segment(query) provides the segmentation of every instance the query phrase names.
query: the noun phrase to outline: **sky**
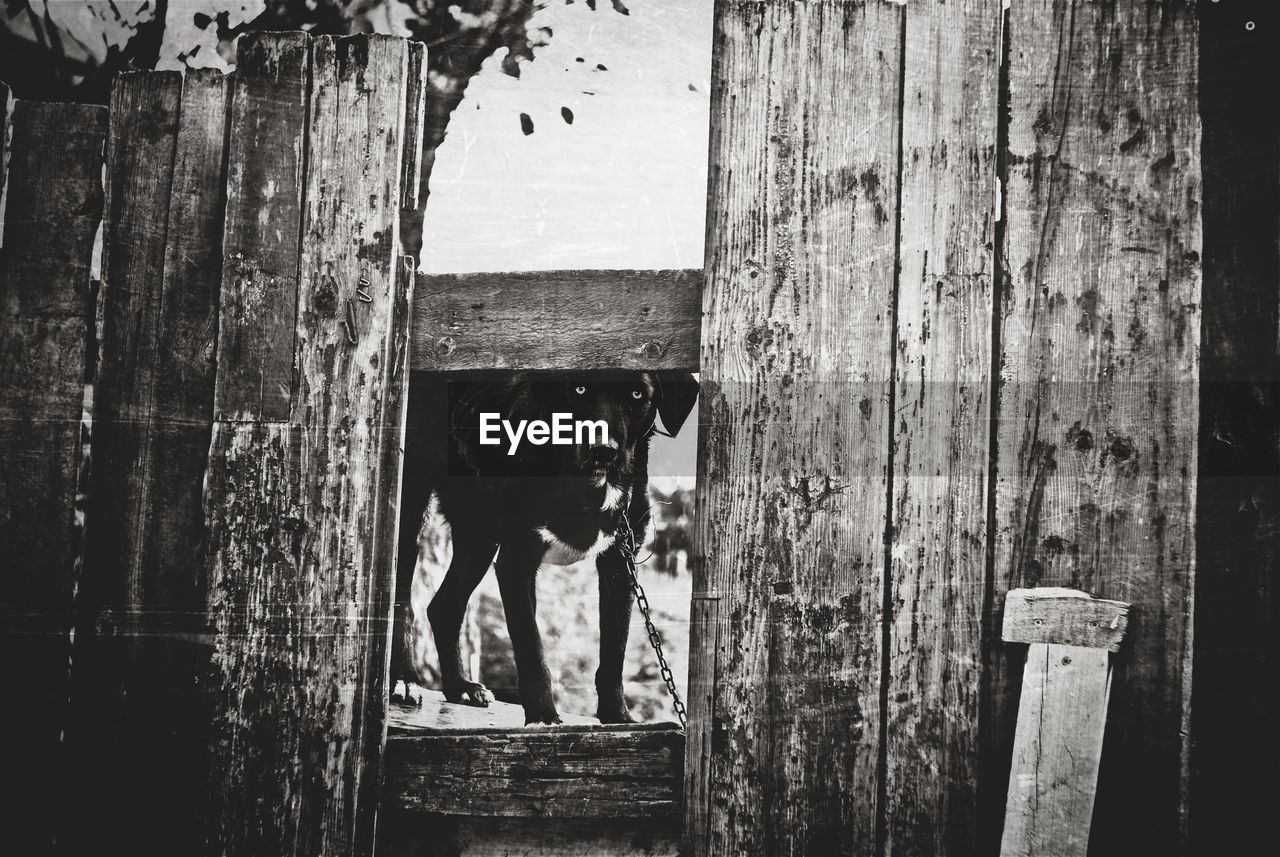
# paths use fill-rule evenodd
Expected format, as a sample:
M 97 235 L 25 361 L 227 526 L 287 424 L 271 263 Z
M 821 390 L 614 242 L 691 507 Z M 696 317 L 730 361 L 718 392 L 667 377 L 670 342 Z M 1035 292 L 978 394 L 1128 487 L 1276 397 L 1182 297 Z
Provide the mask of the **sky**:
M 425 225 L 423 266 L 429 273 L 589 268 L 616 269 L 702 268 L 703 252 L 712 20 L 712 0 L 628 0 L 629 15 L 617 14 L 605 0 L 592 12 L 583 1 L 567 5 L 556 1 L 536 14 L 530 25 L 551 28 L 554 35 L 516 79 L 501 73 L 496 55 L 473 80 L 438 152 Z M 524 134 L 520 114 L 528 115 L 533 133 Z M 563 118 L 562 107 L 572 112 L 572 125 Z

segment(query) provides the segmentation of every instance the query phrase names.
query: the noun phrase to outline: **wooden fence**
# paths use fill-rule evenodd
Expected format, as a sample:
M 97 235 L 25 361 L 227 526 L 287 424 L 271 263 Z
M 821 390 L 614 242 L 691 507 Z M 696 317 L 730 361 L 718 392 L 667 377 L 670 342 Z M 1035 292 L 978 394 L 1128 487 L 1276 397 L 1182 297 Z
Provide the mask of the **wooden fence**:
M 6 734 L 25 736 L 9 777 L 25 786 L 9 830 L 22 854 L 116 850 L 125 853 L 323 854 L 367 852 L 371 846 L 385 728 L 387 648 L 406 381 L 412 268 L 398 252 L 400 208 L 415 206 L 423 50 L 421 46 L 385 37 L 320 38 L 281 34 L 245 37 L 234 76 L 141 72 L 117 80 L 108 112 L 99 108 L 17 103 L 12 114 L 4 233 L 5 359 L 5 458 L 4 549 L 15 562 L 5 576 L 5 618 L 21 647 L 5 646 L 4 682 L 32 699 Z M 72 526 L 85 369 L 90 257 L 99 217 L 102 231 L 98 363 L 93 379 L 92 453 L 83 568 L 74 567 L 80 533 Z M 105 145 L 105 201 L 99 183 Z
M 0 608 L 7 780 L 19 786 L 2 825 L 15 853 L 365 854 L 372 852 L 386 737 L 387 650 L 408 369 L 685 367 L 702 371 L 698 530 L 683 818 L 686 853 L 996 854 L 1004 806 L 1022 652 L 998 643 L 1003 594 L 1016 586 L 1069 585 L 1134 605 L 1125 649 L 1117 657 L 1091 854 L 1186 852 L 1190 795 L 1228 793 L 1238 766 L 1201 762 L 1190 740 L 1193 600 L 1216 611 L 1196 620 L 1197 657 L 1221 668 L 1235 645 L 1273 654 L 1274 601 L 1251 607 L 1253 633 L 1233 630 L 1230 595 L 1274 586 L 1275 477 L 1247 472 L 1276 459 L 1275 257 L 1251 259 L 1236 230 L 1259 213 L 1276 225 L 1272 138 L 1224 133 L 1235 114 L 1198 109 L 1197 86 L 1222 94 L 1231 78 L 1197 74 L 1198 22 L 1189 3 L 998 2 L 726 2 L 717 7 L 706 278 L 668 273 L 441 277 L 415 284 L 398 242 L 416 216 L 423 49 L 386 37 L 245 36 L 235 75 L 147 73 L 120 77 L 109 109 L 4 100 L 3 229 L 0 263 Z M 1235 699 L 1255 728 L 1273 721 L 1272 697 L 1205 673 L 1207 741 L 1221 748 Z M 1254 455 L 1211 484 L 1220 536 L 1195 531 L 1198 453 L 1230 436 Z M 405 747 L 394 781 L 429 791 L 436 755 L 467 769 L 439 740 Z M 1252 210 L 1201 184 L 1202 119 L 1208 178 L 1263 164 Z M 559 850 L 615 848 L 582 823 L 554 835 Z M 1246 382 L 1243 394 L 1206 386 L 1212 437 L 1199 428 L 1202 357 L 1213 381 Z M 92 465 L 82 468 L 80 424 L 87 380 L 92 383 Z M 400 794 L 382 805 L 411 828 L 415 806 L 448 804 Z M 1201 293 L 1201 267 L 1218 259 L 1221 290 Z M 1197 546 L 1220 574 L 1194 588 Z M 1229 269 L 1254 313 L 1230 309 Z M 513 830 L 537 838 L 536 800 Z M 1211 796 L 1219 826 L 1239 818 Z M 101 221 L 100 284 L 90 267 Z

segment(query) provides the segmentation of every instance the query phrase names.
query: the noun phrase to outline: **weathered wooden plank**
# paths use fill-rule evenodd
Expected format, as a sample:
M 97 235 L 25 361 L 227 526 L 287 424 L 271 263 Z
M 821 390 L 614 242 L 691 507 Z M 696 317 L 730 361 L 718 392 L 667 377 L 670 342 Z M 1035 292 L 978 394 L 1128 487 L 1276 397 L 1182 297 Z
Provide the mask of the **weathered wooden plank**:
M 0 200 L 3 200 L 8 171 L 9 153 L 9 120 L 13 105 L 13 99 L 8 86 L 0 80 Z M 3 217 L 0 217 L 0 247 L 3 247 Z M 2 214 L 2 203 L 0 203 L 0 214 Z
M 108 141 L 101 286 L 99 312 L 102 336 L 94 394 L 94 420 L 91 494 L 94 499 L 86 525 L 86 567 L 83 602 L 109 624 L 112 608 L 135 608 L 144 605 L 145 530 L 153 509 L 152 490 L 157 489 L 152 454 L 155 417 L 161 406 L 156 397 L 157 380 L 166 369 L 158 340 L 168 217 L 182 86 L 180 72 L 140 73 L 120 75 L 112 87 Z
M 887 499 L 891 328 L 896 245 L 902 7 L 887 4 L 779 2 L 728 2 L 718 5 L 713 70 L 707 281 L 703 303 L 698 544 L 707 566 L 698 594 L 714 589 L 720 596 L 713 711 L 696 721 L 710 731 L 709 813 L 689 813 L 710 828 L 688 832 L 693 853 L 865 853 L 874 849 L 881 720 L 882 619 Z M 708 659 L 698 659 L 690 684 L 701 687 Z
M 436 275 L 421 279 L 414 321 L 413 369 L 417 370 L 513 369 L 697 369 L 702 277 L 699 271 L 618 271 L 557 271 L 503 274 Z
M 380 828 L 379 853 L 399 857 L 420 857 L 427 854 L 448 854 L 460 857 L 509 857 L 534 853 L 542 857 L 674 857 L 678 854 L 677 821 L 639 818 L 598 819 L 438 816 L 425 816 L 421 813 L 388 811 Z
M 406 77 L 406 108 L 404 146 L 402 157 L 401 193 L 402 193 L 399 236 L 401 252 L 412 259 L 412 270 L 416 272 L 422 243 L 422 227 L 428 190 L 426 185 L 430 170 L 423 162 L 427 154 L 423 149 L 426 132 L 427 110 L 425 99 L 428 90 L 426 48 L 422 43 L 414 41 L 409 44 L 409 56 Z
M 417 267 L 415 258 L 398 254 L 393 260 L 396 336 L 387 353 L 389 378 L 383 396 L 380 418 L 382 453 L 381 484 L 384 498 L 376 505 L 377 526 L 372 556 L 376 558 L 368 599 L 368 616 L 360 635 L 371 644 L 364 664 L 367 705 L 362 714 L 364 777 L 372 790 L 383 782 L 384 753 L 389 717 L 387 705 L 392 688 L 388 686 L 395 630 L 397 566 L 398 559 L 410 378 L 409 360 L 410 324 Z M 355 839 L 361 849 L 372 849 L 376 840 L 377 811 L 380 805 L 377 791 L 364 793 L 371 806 L 356 817 Z
M 1119 601 L 1092 598 L 1080 591 L 1056 587 L 1038 587 L 1012 590 L 1006 593 L 1003 616 L 1001 636 L 1005 642 L 1062 644 L 1075 646 L 1101 648 L 1117 653 L 1128 626 L 1129 605 Z
M 215 413 L 224 418 L 283 420 L 289 416 L 293 379 L 293 340 L 298 294 L 299 232 L 307 118 L 309 37 L 302 33 L 249 33 L 240 39 L 232 91 L 225 236 L 220 294 L 222 325 L 217 348 L 218 372 L 215 395 Z
M 1280 255 L 1275 248 L 1280 224 L 1280 111 L 1258 109 L 1262 81 L 1280 79 L 1280 56 L 1274 35 L 1280 31 L 1280 4 L 1198 3 L 1200 28 L 1199 79 L 1203 179 L 1203 298 L 1201 344 L 1201 416 L 1197 487 L 1196 572 L 1190 806 L 1190 850 L 1193 854 L 1246 853 L 1275 835 L 1275 808 L 1280 805 L 1280 777 L 1275 776 L 1275 759 L 1280 758 L 1280 683 L 1261 677 L 1274 676 L 1280 652 L 1280 482 Z
M 1019 708 L 1012 766 L 1008 782 L 1008 803 L 1000 852 L 1003 857 L 1084 857 L 1089 851 L 1089 838 L 1111 683 L 1110 657 L 1106 649 L 1034 642 L 1028 649 Z
M 416 211 L 425 200 L 426 188 L 420 187 L 423 171 L 424 110 L 426 90 L 426 47 L 420 42 L 410 42 L 406 81 L 406 109 L 405 132 L 401 162 L 401 208 L 403 212 Z
M 700 558 L 690 563 L 693 580 L 693 589 L 690 612 L 689 673 L 687 692 L 687 728 L 681 840 L 682 854 L 705 854 L 706 837 L 711 825 L 711 765 L 716 743 L 714 711 L 718 653 L 722 645 L 718 635 L 722 629 L 719 594 L 708 587 L 705 561 Z M 702 459 L 699 455 L 697 481 L 703 486 Z
M 573 728 L 467 731 L 394 732 L 388 739 L 383 804 L 390 809 L 472 816 L 571 818 L 631 818 L 674 819 L 678 813 L 682 786 L 683 734 L 672 724 L 662 729 Z
M 314 42 L 297 322 L 288 335 L 298 379 L 289 422 L 236 422 L 237 412 L 215 422 L 207 485 L 211 551 L 209 577 L 211 617 L 218 631 L 217 740 L 213 751 L 209 840 L 216 854 L 370 854 L 384 730 L 386 652 L 394 545 L 384 515 L 393 515 L 399 477 L 387 474 L 403 434 L 401 391 L 409 325 L 408 289 L 395 249 L 404 109 L 405 42 L 387 37 L 362 36 Z M 292 160 L 255 172 L 261 181 L 281 187 L 292 177 Z M 260 323 L 224 303 L 220 322 L 224 327 Z M 240 227 L 227 218 L 226 235 Z M 232 153 L 243 150 L 233 137 Z
M 77 828 L 69 832 L 71 851 L 97 847 L 137 853 L 171 853 L 199 851 L 207 764 L 209 715 L 201 692 L 210 654 L 205 623 L 203 480 L 211 431 L 218 286 L 220 281 L 227 101 L 226 78 L 214 71 L 196 71 L 184 75 L 143 73 L 121 76 L 113 89 L 103 269 L 101 362 L 95 387 L 92 477 L 81 613 L 89 619 L 77 641 L 75 711 L 79 725 L 68 738 L 81 765 L 86 798 Z M 117 780 L 123 767 L 135 772 L 125 785 Z
M 1001 5 L 999 0 L 926 1 L 907 5 L 903 94 L 899 275 L 894 337 L 896 352 L 889 588 L 891 613 L 886 692 L 886 853 L 921 855 L 973 855 L 976 846 L 985 579 L 993 295 Z
M 81 419 L 85 389 L 86 340 L 93 319 L 89 280 L 94 238 L 102 213 L 102 151 L 106 130 L 106 111 L 99 107 L 18 102 L 7 115 L 3 137 L 8 161 L 0 268 L 0 497 L 0 549 L 5 571 L 0 576 L 0 684 L 8 689 L 0 724 L 9 740 L 4 765 L 6 780 L 17 787 L 8 790 L 4 810 L 5 848 L 18 854 L 51 854 L 58 828 L 66 821 L 66 762 L 59 742 L 66 724 L 71 623 L 80 539 L 75 506 L 81 457 Z
M 81 821 L 59 838 L 71 853 L 99 846 L 134 851 L 163 825 L 146 825 L 156 798 L 162 803 L 177 792 L 154 781 L 156 757 L 147 743 L 161 737 L 152 730 L 171 713 L 168 705 L 154 709 L 155 697 L 145 691 L 147 681 L 177 678 L 161 668 L 148 675 L 157 640 L 146 640 L 147 606 L 161 607 L 144 595 L 159 569 L 146 569 L 156 493 L 165 493 L 164 473 L 154 460 L 156 415 L 162 411 L 155 392 L 162 366 L 158 338 L 167 225 L 182 85 L 179 72 L 124 74 L 112 83 L 106 157 L 101 290 L 97 309 L 101 336 L 94 388 L 91 469 L 85 524 L 85 555 L 77 602 L 77 631 L 73 662 L 72 714 L 65 741 L 76 768 L 70 787 Z M 118 784 L 118 771 L 127 766 L 139 774 L 126 785 Z
M 1010 587 L 1063 585 L 1133 604 L 1129 654 L 1117 667 L 1108 760 L 1099 788 L 1092 854 L 1177 853 L 1183 850 L 1194 541 L 1201 235 L 1195 15 L 1187 3 L 1081 4 L 1045 1 L 1016 3 L 1010 8 L 1009 129 L 1005 248 L 1008 280 L 1001 287 L 1001 383 L 995 521 L 995 606 Z M 1016 671 L 999 652 L 992 666 L 992 746 L 1008 747 Z

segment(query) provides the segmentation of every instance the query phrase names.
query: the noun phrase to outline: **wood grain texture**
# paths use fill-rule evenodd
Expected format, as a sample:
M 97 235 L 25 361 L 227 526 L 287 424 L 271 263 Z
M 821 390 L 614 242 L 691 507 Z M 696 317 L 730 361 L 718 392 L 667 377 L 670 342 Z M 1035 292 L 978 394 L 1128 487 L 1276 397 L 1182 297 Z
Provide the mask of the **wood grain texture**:
M 417 210 L 426 197 L 426 188 L 420 186 L 423 175 L 423 158 L 424 114 L 426 89 L 426 47 L 420 42 L 409 43 L 409 55 L 406 76 L 406 114 L 404 143 L 401 162 L 401 208 L 403 212 Z
M 875 848 L 887 493 L 892 306 L 896 249 L 902 7 L 881 3 L 724 2 L 717 9 L 713 82 L 707 268 L 702 331 L 697 543 L 707 565 L 694 594 L 719 593 L 713 708 L 694 717 L 711 741 L 709 774 L 692 758 L 690 774 L 710 782 L 690 785 L 691 794 L 707 793 L 710 809 L 689 814 L 710 829 L 688 831 L 693 853 L 865 853 Z M 702 687 L 709 658 L 691 662 L 691 686 Z
M 297 319 L 289 365 L 297 365 L 296 397 L 289 422 L 215 422 L 208 477 L 210 612 L 218 633 L 217 730 L 210 786 L 209 852 L 232 855 L 282 854 L 327 855 L 371 853 L 384 724 L 386 658 L 394 545 L 383 517 L 393 510 L 400 479 L 387 473 L 403 434 L 401 391 L 408 338 L 408 287 L 395 252 L 404 107 L 405 42 L 382 36 L 315 40 L 310 102 Z M 223 302 L 221 325 L 257 324 Z M 281 187 L 292 177 L 290 162 L 277 162 L 284 175 L 262 175 Z
M 157 396 L 158 379 L 171 369 L 160 336 L 167 230 L 182 90 L 182 74 L 137 72 L 118 76 L 112 85 L 106 158 L 101 287 L 98 308 L 101 338 L 93 398 L 92 446 L 83 571 L 77 606 L 78 623 L 73 662 L 72 720 L 65 741 L 77 768 L 72 787 L 80 824 L 69 827 L 59 841 L 71 854 L 100 847 L 152 854 L 198 841 L 165 842 L 183 810 L 174 802 L 185 790 L 165 783 L 173 777 L 184 786 L 201 780 L 198 768 L 164 770 L 164 765 L 192 755 L 179 753 L 168 728 L 192 713 L 180 689 L 191 689 L 190 662 L 167 663 L 161 652 L 171 646 L 186 647 L 173 616 L 197 606 L 164 604 L 157 585 L 166 570 L 156 559 L 164 551 L 156 523 L 183 489 L 196 494 L 187 519 L 193 524 L 200 514 L 198 490 L 207 448 L 195 452 L 196 471 L 167 471 L 159 422 L 174 404 Z M 178 534 L 180 564 L 199 563 L 188 533 Z M 186 807 L 186 829 L 199 820 L 194 807 Z M 129 767 L 137 776 L 119 784 L 118 770 Z M 177 574 L 189 580 L 200 574 L 186 564 Z M 157 810 L 161 823 L 146 823 Z M 209 417 L 206 401 L 205 441 Z
M 1109 751 L 1100 784 L 1092 854 L 1180 853 L 1184 840 L 1194 541 L 1201 243 L 1199 121 L 1196 112 L 1196 21 L 1187 3 L 1089 4 L 1045 0 L 1013 4 L 1010 11 L 1009 136 L 1005 247 L 1008 281 L 1001 286 L 1001 366 L 994 583 L 997 608 L 1009 588 L 1060 584 L 1133 604 L 1127 655 L 1117 663 Z M 999 652 L 992 666 L 994 747 L 1005 747 L 1012 729 L 1014 669 Z
M 1080 591 L 1056 587 L 1038 587 L 1012 590 L 1006 593 L 1002 623 L 1001 639 L 1006 642 L 1027 643 L 1050 643 L 1084 647 L 1101 648 L 1118 653 L 1128 627 L 1129 605 L 1118 601 L 1092 598 Z
M 77 722 L 67 738 L 82 766 L 84 821 L 64 837 L 73 851 L 107 847 L 140 855 L 198 851 L 207 765 L 209 712 L 203 690 L 211 648 L 205 619 L 203 479 L 210 441 L 225 175 L 227 84 L 221 73 L 205 72 L 131 74 L 118 78 L 113 91 L 107 161 L 107 215 L 104 227 L 104 285 L 99 305 L 103 333 L 94 402 L 93 463 L 81 608 L 83 630 L 77 639 L 75 711 Z M 136 773 L 124 787 L 117 782 L 117 772 L 126 766 Z
M 112 87 L 110 129 L 107 142 L 106 195 L 103 231 L 102 284 L 98 309 L 102 334 L 94 394 L 92 502 L 86 524 L 85 604 L 109 626 L 112 610 L 142 607 L 146 585 L 161 575 L 158 569 L 143 571 L 154 546 L 146 544 L 156 507 L 151 491 L 164 491 L 164 478 L 153 460 L 157 415 L 167 413 L 167 403 L 157 402 L 156 388 L 160 375 L 169 370 L 159 342 L 168 219 L 182 88 L 180 72 L 135 73 L 119 76 Z
M 14 100 L 7 84 L 0 80 L 0 200 L 2 200 L 8 172 L 9 152 L 9 120 L 14 104 Z M 3 218 L 0 216 L 0 247 L 3 247 Z
M 886 695 L 886 854 L 970 855 L 976 846 L 987 523 L 986 493 L 989 450 L 998 101 L 1001 49 L 999 0 L 929 1 L 907 5 L 903 94 L 899 275 L 895 324 L 895 406 L 889 579 L 891 606 Z
M 594 727 L 466 731 L 395 731 L 388 737 L 383 805 L 391 809 L 454 815 L 556 818 L 643 818 L 672 821 L 679 816 L 685 736 L 672 724 L 662 724 L 664 728 Z
M 309 37 L 302 33 L 249 33 L 240 38 L 232 89 L 229 164 L 220 303 L 222 326 L 218 339 L 215 411 L 221 418 L 281 420 L 288 419 L 294 380 L 293 343 L 298 293 L 299 223 L 306 149 Z
M 559 271 L 501 274 L 438 275 L 425 277 L 419 282 L 413 329 L 413 369 L 418 370 L 507 369 L 697 369 L 702 280 L 700 271 Z
M 423 150 L 428 109 L 425 101 L 428 89 L 426 47 L 421 42 L 409 42 L 409 54 L 406 78 L 406 108 L 404 146 L 402 154 L 401 205 L 399 236 L 401 252 L 412 259 L 412 271 L 416 272 L 422 245 L 422 226 L 428 193 L 427 183 L 431 168 L 424 163 L 428 153 Z
M 389 810 L 384 815 L 378 853 L 398 857 L 431 857 L 436 854 L 457 857 L 637 857 L 677 857 L 677 822 L 639 818 L 601 819 L 435 816 L 414 812 Z
M 1089 839 L 1111 683 L 1110 655 L 1105 649 L 1035 642 L 1029 647 L 1018 712 L 1013 761 L 1008 782 L 1008 798 L 1000 857 L 1085 857 L 1089 852 Z
M 30 855 L 52 854 L 54 838 L 66 820 L 66 780 L 69 772 L 60 742 L 66 724 L 71 623 L 80 541 L 76 505 L 81 454 L 81 417 L 84 399 L 87 331 L 91 329 L 90 268 L 94 237 L 102 213 L 102 150 L 106 132 L 106 110 L 97 106 L 14 102 L 3 129 L 7 164 L 0 271 L 0 496 L 0 551 L 5 571 L 0 576 L 0 681 L 11 691 L 0 709 L 0 725 L 10 738 L 4 763 L 7 797 L 0 812 L 7 850 Z
M 689 667 L 686 700 L 687 711 L 686 746 L 681 849 L 684 854 L 704 854 L 711 821 L 711 767 L 713 755 L 718 745 L 723 746 L 723 723 L 717 734 L 714 713 L 718 654 L 722 645 L 719 636 L 722 629 L 719 593 L 708 588 L 705 560 L 691 558 L 690 567 L 693 578 L 693 593 L 690 612 Z

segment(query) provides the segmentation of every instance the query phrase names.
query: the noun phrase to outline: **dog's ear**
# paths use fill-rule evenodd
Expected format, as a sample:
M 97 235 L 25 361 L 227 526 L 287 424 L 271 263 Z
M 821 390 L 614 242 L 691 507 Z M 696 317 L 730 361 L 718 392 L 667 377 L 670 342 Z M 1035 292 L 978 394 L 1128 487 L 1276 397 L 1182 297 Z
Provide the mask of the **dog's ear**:
M 657 389 L 657 410 L 667 433 L 673 436 L 677 434 L 691 412 L 696 401 L 699 387 L 698 382 L 690 372 L 668 371 L 653 373 Z

